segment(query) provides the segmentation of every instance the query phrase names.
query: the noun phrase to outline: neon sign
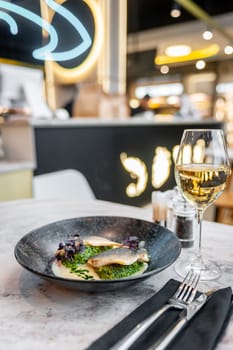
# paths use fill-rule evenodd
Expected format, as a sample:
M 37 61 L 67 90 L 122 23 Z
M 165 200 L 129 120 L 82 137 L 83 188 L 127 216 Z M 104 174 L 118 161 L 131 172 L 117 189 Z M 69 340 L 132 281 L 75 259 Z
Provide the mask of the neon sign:
M 53 25 L 52 25 L 34 13 L 18 5 L 13 4 L 6 1 L 0 0 L 0 18 L 6 22 L 9 25 L 11 34 L 16 36 L 18 32 L 18 26 L 16 22 L 13 17 L 9 14 L 1 10 L 2 9 L 15 13 L 25 18 L 39 26 L 48 32 L 50 40 L 48 44 L 40 48 L 34 50 L 32 54 L 36 59 L 41 60 L 57 61 L 58 62 L 70 60 L 81 55 L 87 51 L 92 44 L 92 40 L 87 30 L 79 19 L 70 12 L 69 10 L 58 4 L 53 0 L 45 0 L 47 5 L 53 10 L 66 19 L 75 29 L 83 41 L 77 46 L 68 50 L 61 52 L 54 52 L 58 44 L 58 37 L 57 32 Z
M 171 160 L 171 152 L 166 149 L 168 148 L 164 147 L 158 147 L 155 149 L 155 153 L 152 164 L 152 186 L 157 189 L 158 188 L 162 187 L 163 183 L 164 185 L 168 179 L 170 174 Z
M 129 184 L 126 188 L 125 192 L 128 197 L 137 197 L 141 195 L 146 189 L 148 182 L 148 173 L 146 165 L 140 158 L 136 157 L 128 157 L 126 153 L 124 152 L 120 154 L 120 159 L 124 169 L 128 172 L 130 176 L 134 181 Z M 170 175 L 172 162 L 171 157 L 173 154 L 173 161 L 176 154 L 179 146 L 173 146 L 172 154 L 166 147 L 156 147 L 154 151 L 154 155 L 152 163 L 152 186 L 157 189 L 164 185 L 168 179 Z
M 136 179 L 136 183 L 133 182 L 128 185 L 126 189 L 126 193 L 128 197 L 134 197 L 138 196 L 144 192 L 146 188 L 148 181 L 148 175 L 146 165 L 144 162 L 137 157 L 128 157 L 126 153 L 125 154 L 124 152 L 120 154 L 120 159 L 122 164 L 126 171 L 130 174 L 131 178 Z
M 146 165 L 140 158 L 136 157 L 128 157 L 126 153 L 124 152 L 120 154 L 120 160 L 122 164 L 124 169 L 128 172 L 130 176 L 134 181 L 127 186 L 125 191 L 128 197 L 137 197 L 141 195 L 145 190 L 147 186 L 148 182 L 148 173 Z M 177 157 L 179 145 L 175 145 L 171 152 L 165 147 L 157 146 L 154 151 L 154 156 L 152 162 L 152 179 L 151 183 L 154 188 L 157 189 L 161 187 L 166 183 L 169 178 L 171 171 L 172 161 L 173 159 L 174 164 Z M 196 163 L 202 163 L 203 161 L 205 144 L 204 144 L 203 140 L 199 140 L 195 146 L 192 155 L 190 146 L 188 144 L 184 153 L 185 159 L 188 164 L 193 156 Z

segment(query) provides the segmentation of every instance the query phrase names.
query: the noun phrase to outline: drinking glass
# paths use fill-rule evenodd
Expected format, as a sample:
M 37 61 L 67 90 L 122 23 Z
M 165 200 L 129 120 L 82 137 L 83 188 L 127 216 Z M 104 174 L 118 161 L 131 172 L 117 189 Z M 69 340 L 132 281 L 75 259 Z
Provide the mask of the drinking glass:
M 180 276 L 185 276 L 188 270 L 192 268 L 201 270 L 201 280 L 212 280 L 220 277 L 221 273 L 220 268 L 213 262 L 206 260 L 202 255 L 201 249 L 202 237 L 202 224 L 203 214 L 206 208 L 210 205 L 221 195 L 225 188 L 227 180 L 231 172 L 229 159 L 227 154 L 227 150 L 223 131 L 218 129 L 186 129 L 183 133 L 177 156 L 175 167 L 175 178 L 178 186 L 185 198 L 195 206 L 197 220 L 196 249 L 195 254 L 178 259 L 175 269 Z

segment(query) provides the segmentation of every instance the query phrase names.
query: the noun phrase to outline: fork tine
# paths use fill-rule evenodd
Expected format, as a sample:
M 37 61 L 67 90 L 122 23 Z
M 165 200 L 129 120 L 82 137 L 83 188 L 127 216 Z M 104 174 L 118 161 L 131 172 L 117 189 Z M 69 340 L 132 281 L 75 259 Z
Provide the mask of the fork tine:
M 190 270 L 186 277 L 178 289 L 177 293 L 176 293 L 174 298 L 181 301 L 188 303 L 192 302 L 196 294 L 197 289 L 197 285 L 200 277 L 200 271 L 197 272 L 193 270 Z
M 194 270 L 189 270 L 188 274 L 186 276 L 182 282 L 179 286 L 178 290 L 177 291 L 174 296 L 176 298 L 178 298 L 182 292 L 189 281 L 193 273 L 192 271 Z
M 197 285 L 201 274 L 194 272 L 192 280 L 189 286 L 186 294 L 182 299 L 183 301 L 188 303 L 192 302 L 195 297 L 197 290 Z

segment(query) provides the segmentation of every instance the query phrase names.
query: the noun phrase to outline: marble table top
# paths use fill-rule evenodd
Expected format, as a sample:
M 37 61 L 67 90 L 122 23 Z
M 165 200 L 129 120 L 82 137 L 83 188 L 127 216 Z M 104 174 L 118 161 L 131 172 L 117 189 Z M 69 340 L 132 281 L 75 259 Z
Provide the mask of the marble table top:
M 44 280 L 24 269 L 17 263 L 14 257 L 14 247 L 18 240 L 29 231 L 51 222 L 68 218 L 92 215 L 116 215 L 151 220 L 151 214 L 150 210 L 102 201 L 81 202 L 75 201 L 55 201 L 21 200 L 22 201 L 4 202 L 0 203 L 1 222 L 0 233 L 0 265 L 0 349 L 17 350 L 45 350 L 76 349 L 83 350 L 94 340 L 111 328 L 156 292 L 171 278 L 180 279 L 176 274 L 173 266 L 144 281 L 124 289 L 105 293 L 87 293 L 58 286 Z M 220 288 L 226 286 L 233 286 L 233 226 L 229 226 L 205 221 L 203 227 L 203 251 L 206 256 L 218 262 L 222 270 L 222 276 L 216 281 L 200 282 L 200 290 L 205 291 L 211 288 Z M 233 317 L 224 335 L 216 350 L 229 350 L 233 348 Z

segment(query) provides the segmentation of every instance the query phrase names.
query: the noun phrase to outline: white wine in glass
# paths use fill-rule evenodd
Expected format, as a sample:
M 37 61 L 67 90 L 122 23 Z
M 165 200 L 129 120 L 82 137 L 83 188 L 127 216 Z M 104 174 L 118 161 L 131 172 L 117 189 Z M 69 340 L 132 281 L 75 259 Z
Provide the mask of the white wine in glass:
M 178 274 L 184 277 L 190 268 L 194 268 L 201 269 L 201 280 L 211 280 L 220 277 L 221 273 L 220 268 L 213 262 L 207 261 L 203 258 L 201 250 L 202 232 L 202 224 L 203 214 L 206 208 L 210 205 L 221 195 L 225 188 L 227 180 L 230 174 L 230 164 L 225 143 L 223 131 L 218 129 L 190 129 L 184 131 L 179 148 L 175 168 L 175 176 L 177 184 L 186 199 L 192 203 L 196 207 L 198 228 L 197 243 L 197 252 L 195 257 L 184 258 L 179 259 L 175 267 Z

